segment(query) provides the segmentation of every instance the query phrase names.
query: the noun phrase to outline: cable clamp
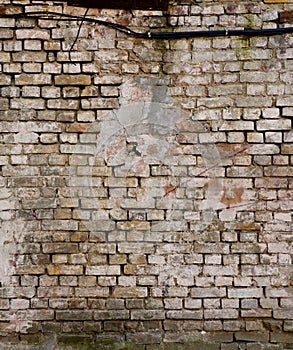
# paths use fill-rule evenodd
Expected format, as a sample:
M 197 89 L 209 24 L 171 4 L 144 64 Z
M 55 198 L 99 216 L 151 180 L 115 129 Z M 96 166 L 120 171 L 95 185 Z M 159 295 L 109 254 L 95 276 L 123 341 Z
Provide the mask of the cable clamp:
M 148 37 L 151 38 L 151 32 L 147 32 Z
M 228 36 L 228 29 L 225 30 L 225 35 Z

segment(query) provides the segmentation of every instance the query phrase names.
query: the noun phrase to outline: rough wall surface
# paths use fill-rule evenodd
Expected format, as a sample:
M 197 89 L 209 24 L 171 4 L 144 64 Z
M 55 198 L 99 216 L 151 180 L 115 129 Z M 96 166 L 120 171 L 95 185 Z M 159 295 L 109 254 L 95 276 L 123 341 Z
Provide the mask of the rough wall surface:
M 293 349 L 292 260 L 292 193 L 293 35 L 242 37 L 212 37 L 175 40 L 150 40 L 130 37 L 111 28 L 85 21 L 79 31 L 80 21 L 19 17 L 20 13 L 45 10 L 82 16 L 86 9 L 70 7 L 59 1 L 1 0 L 0 14 L 15 13 L 14 18 L 0 18 L 0 188 L 1 277 L 0 298 L 0 349 L 58 349 L 72 347 L 79 342 L 79 348 L 115 349 L 130 348 L 151 350 L 158 349 L 207 349 L 224 350 Z M 293 1 L 182 1 L 170 4 L 167 12 L 89 9 L 87 16 L 124 25 L 136 31 L 182 31 L 273 28 L 291 24 Z

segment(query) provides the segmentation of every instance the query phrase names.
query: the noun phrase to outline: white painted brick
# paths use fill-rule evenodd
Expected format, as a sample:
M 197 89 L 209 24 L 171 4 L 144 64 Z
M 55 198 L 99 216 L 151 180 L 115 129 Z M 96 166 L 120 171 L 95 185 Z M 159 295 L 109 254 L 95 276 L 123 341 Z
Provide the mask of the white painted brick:
M 120 275 L 121 273 L 121 268 L 120 266 L 116 266 L 113 265 L 109 266 L 87 266 L 86 269 L 86 275 L 95 275 L 102 276 L 106 275 L 107 276 L 116 275 Z

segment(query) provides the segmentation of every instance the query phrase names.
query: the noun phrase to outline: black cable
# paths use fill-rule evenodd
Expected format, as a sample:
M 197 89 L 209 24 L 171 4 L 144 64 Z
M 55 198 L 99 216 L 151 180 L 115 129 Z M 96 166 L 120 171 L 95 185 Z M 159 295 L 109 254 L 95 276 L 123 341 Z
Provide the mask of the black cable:
M 69 50 L 69 55 L 71 54 L 71 50 L 72 51 L 75 44 L 79 37 L 82 26 L 83 23 L 89 10 L 89 8 L 87 8 L 83 16 L 83 18 L 79 26 L 77 34 L 74 41 L 71 46 Z
M 208 37 L 231 36 L 267 36 L 288 34 L 293 32 L 293 27 L 262 29 L 254 29 L 232 30 L 228 29 L 224 30 L 192 31 L 176 32 L 144 32 L 142 33 L 134 31 L 122 25 L 110 22 L 83 16 L 79 16 L 59 13 L 58 12 L 44 11 L 34 11 L 36 12 L 31 12 L 16 14 L 0 14 L 0 17 L 11 17 L 15 18 L 28 17 L 34 17 L 38 19 L 48 20 L 61 20 L 64 18 L 71 21 L 78 21 L 94 23 L 112 28 L 127 35 L 137 38 L 148 39 L 178 39 L 187 38 Z M 57 19 L 54 16 L 59 18 Z
M 35 11 L 31 12 L 16 14 L 0 14 L 0 18 L 24 18 L 28 17 L 33 18 L 45 20 L 62 20 L 62 17 L 67 20 L 74 21 L 82 21 L 91 23 L 95 23 L 101 25 L 112 28 L 125 34 L 130 35 L 136 37 L 147 37 L 146 33 L 139 33 L 132 30 L 122 25 L 89 17 L 83 18 L 83 16 L 72 15 L 49 11 Z M 59 18 L 50 17 L 47 16 L 55 16 Z
M 203 31 L 181 32 L 148 32 L 149 38 L 158 39 L 178 39 L 185 38 L 208 37 L 231 36 L 263 36 L 280 35 L 284 34 L 293 33 L 293 27 L 288 27 L 284 28 L 259 29 L 253 29 L 245 30 L 247 29 L 241 30 L 219 30 Z

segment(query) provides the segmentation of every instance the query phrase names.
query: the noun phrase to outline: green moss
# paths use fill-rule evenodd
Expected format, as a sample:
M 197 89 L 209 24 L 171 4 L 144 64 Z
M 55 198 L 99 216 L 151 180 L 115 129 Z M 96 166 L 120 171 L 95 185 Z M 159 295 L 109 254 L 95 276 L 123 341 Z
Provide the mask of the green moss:
M 57 341 L 58 346 L 66 350 L 76 349 L 81 350 L 143 350 L 145 345 L 139 345 L 131 343 L 127 343 L 119 342 L 115 339 L 102 339 L 97 341 L 93 341 L 92 338 L 84 336 L 60 336 Z
M 249 38 L 243 37 L 242 36 L 238 42 L 238 47 L 236 48 L 235 49 L 237 57 L 242 60 L 247 60 L 251 59 L 251 51 Z
M 247 24 L 244 25 L 245 29 L 253 29 L 255 26 L 255 18 L 253 14 L 247 14 L 248 15 L 245 15 L 246 20 L 247 18 Z
M 81 350 L 141 350 L 145 349 L 145 345 L 141 344 L 128 343 L 119 342 L 115 339 L 103 339 L 93 342 L 91 338 L 84 336 L 60 336 L 58 339 L 58 345 L 62 348 L 70 350 L 76 349 Z M 169 343 L 148 345 L 146 346 L 147 350 L 218 350 L 218 345 L 202 341 L 200 342 L 188 341 L 183 343 Z
M 181 343 L 168 343 L 155 345 L 147 346 L 147 350 L 219 350 L 219 344 L 214 344 L 202 341 L 203 342 L 199 342 L 189 341 L 191 342 Z
M 28 335 L 23 335 L 21 336 L 21 340 L 24 344 L 31 345 L 35 344 L 34 345 L 42 343 L 44 340 L 44 336 L 40 334 L 30 334 Z
M 89 350 L 96 349 L 93 346 L 92 338 L 91 337 L 81 336 L 77 336 L 71 335 L 73 336 L 59 336 L 57 340 L 57 344 L 65 349 L 68 348 L 72 349 Z
M 244 37 L 242 38 L 241 39 L 241 48 L 244 49 L 248 49 L 250 48 L 250 44 L 249 39 L 250 38 Z

